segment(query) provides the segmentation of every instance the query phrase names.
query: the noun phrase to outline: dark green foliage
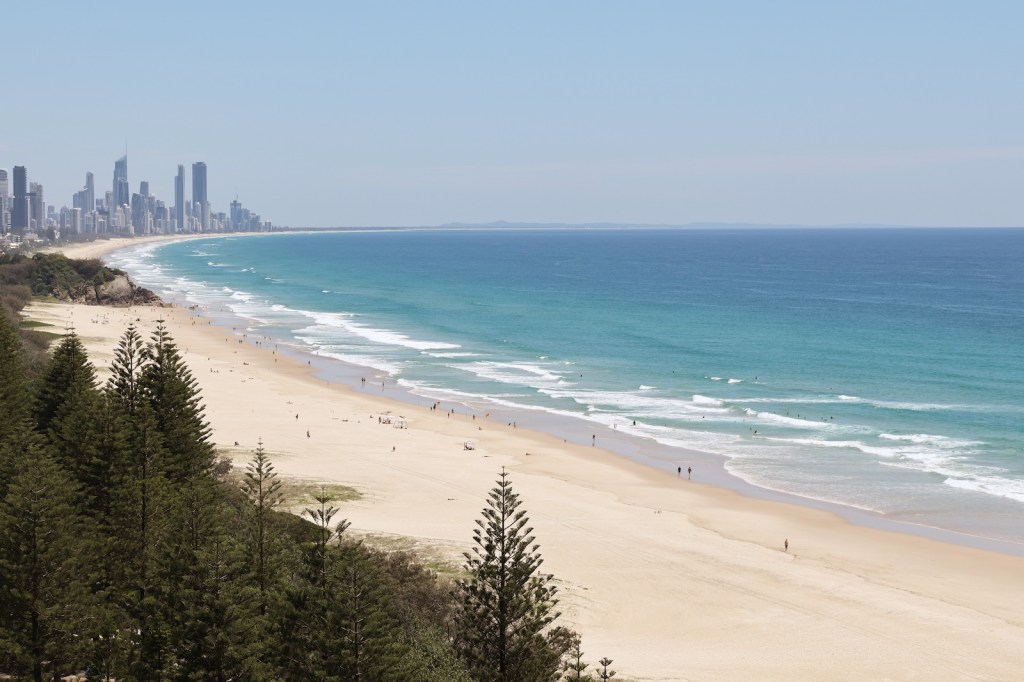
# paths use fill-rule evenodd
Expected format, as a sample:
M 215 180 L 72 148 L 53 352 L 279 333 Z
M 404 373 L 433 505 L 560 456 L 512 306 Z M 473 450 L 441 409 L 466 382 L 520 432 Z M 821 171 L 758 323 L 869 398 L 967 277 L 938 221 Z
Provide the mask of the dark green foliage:
M 31 278 L 31 286 L 34 295 L 55 295 L 62 291 L 67 291 L 81 282 L 82 278 L 75 269 L 69 259 L 61 254 L 51 254 L 35 253 L 32 258 L 34 266 Z
M 70 259 L 59 253 L 37 253 L 30 257 L 18 255 L 8 257 L 0 262 L 0 282 L 7 284 L 29 284 L 34 295 L 65 297 L 73 290 L 83 284 L 100 284 L 110 281 L 122 272 L 105 267 L 98 259 Z
M 82 635 L 88 632 L 86 620 L 89 598 L 81 566 L 85 556 L 85 523 L 75 506 L 77 489 L 70 477 L 42 450 L 21 459 L 0 506 L 0 605 L 0 659 L 5 670 L 40 681 L 47 667 L 59 672 L 73 665 L 81 654 Z
M 129 671 L 140 680 L 158 679 L 166 661 L 168 630 L 163 607 L 168 590 L 159 573 L 163 558 L 164 543 L 171 540 L 168 514 L 174 501 L 174 491 L 161 473 L 162 441 L 152 412 L 147 403 L 142 403 L 131 422 L 128 436 L 131 458 L 126 467 L 114 508 L 114 535 L 111 540 L 117 544 L 116 554 L 124 558 L 118 567 L 121 572 L 115 583 L 131 626 L 132 633 L 129 649 Z
M 258 612 L 261 617 L 266 617 L 268 608 L 270 585 L 277 580 L 278 570 L 273 543 L 273 535 L 268 532 L 271 514 L 282 501 L 281 484 L 260 440 L 254 455 L 247 467 L 241 487 L 250 504 L 246 508 L 246 516 L 249 546 L 249 554 L 251 558 L 253 578 L 258 589 Z
M 212 475 L 213 450 L 196 383 L 162 325 L 147 345 L 132 326 L 116 348 L 110 381 L 100 390 L 79 339 L 72 333 L 58 346 L 37 380 L 35 395 L 27 382 L 17 332 L 0 318 L 0 675 L 42 680 L 88 668 L 91 679 L 213 681 L 248 680 L 464 682 L 494 680 L 552 680 L 560 652 L 569 650 L 573 641 L 563 628 L 553 627 L 554 590 L 537 570 L 541 561 L 505 475 L 480 526 L 474 586 L 465 585 L 463 613 L 480 615 L 459 620 L 454 589 L 406 554 L 378 552 L 346 537 L 347 521 L 336 522 L 338 510 L 322 490 L 304 518 L 280 511 L 282 487 L 261 441 L 238 489 Z M 506 615 L 507 666 L 504 678 L 486 647 L 482 658 L 468 655 L 469 647 L 494 633 L 484 623 L 489 581 L 502 571 L 487 556 L 507 555 L 501 605 Z M 490 524 L 504 514 L 504 543 L 490 544 Z
M 119 410 L 127 417 L 133 417 L 138 410 L 140 399 L 139 375 L 145 360 L 145 351 L 143 339 L 134 325 L 129 325 L 115 350 L 109 379 L 107 385 L 108 392 L 118 405 Z
M 22 349 L 16 330 L 6 316 L 0 315 L 0 445 L 6 437 L 29 413 L 30 405 L 22 357 Z
M 161 581 L 166 587 L 164 602 L 170 637 L 170 645 L 175 661 L 172 665 L 175 678 L 186 680 L 238 680 L 246 668 L 244 652 L 236 644 L 242 640 L 247 609 L 241 604 L 238 591 L 241 587 L 240 577 L 243 571 L 243 556 L 240 545 L 227 530 L 233 514 L 220 493 L 219 485 L 211 479 L 202 479 L 179 491 L 177 498 L 169 510 L 170 536 L 163 546 L 163 555 L 160 565 Z
M 478 521 L 474 536 L 475 548 L 465 554 L 467 571 L 471 578 L 460 583 L 463 608 L 459 625 L 459 647 L 476 679 L 485 682 L 539 682 L 556 678 L 562 653 L 545 637 L 544 632 L 559 615 L 554 609 L 557 602 L 551 576 L 538 572 L 542 562 L 528 519 L 517 494 L 513 492 L 507 473 L 503 470 Z
M 164 465 L 164 474 L 180 484 L 211 474 L 215 450 L 209 441 L 210 427 L 206 422 L 196 381 L 184 363 L 176 346 L 163 325 L 163 320 L 159 322 L 145 353 L 145 360 L 139 373 L 138 386 L 156 417 L 158 429 L 162 436 L 167 455 Z
M 96 382 L 95 371 L 88 359 L 80 339 L 72 329 L 56 348 L 41 381 L 36 400 L 35 411 L 36 427 L 43 432 L 47 431 L 65 403 L 76 398 L 81 392 L 94 391 Z
M 56 418 L 51 422 L 48 435 L 58 461 L 82 487 L 85 509 L 102 527 L 109 528 L 112 521 L 113 501 L 126 479 L 126 467 L 130 466 L 132 459 L 129 449 L 129 429 L 128 422 L 107 393 L 93 389 L 77 392 L 66 401 Z
M 379 565 L 360 543 L 343 543 L 337 550 L 337 560 L 332 563 L 334 585 L 331 590 L 332 599 L 328 606 L 328 631 L 334 635 L 329 658 L 329 669 L 335 678 L 345 680 L 385 681 L 407 679 L 403 665 L 406 659 L 406 646 L 398 634 L 398 621 L 392 608 L 389 592 L 381 574 Z

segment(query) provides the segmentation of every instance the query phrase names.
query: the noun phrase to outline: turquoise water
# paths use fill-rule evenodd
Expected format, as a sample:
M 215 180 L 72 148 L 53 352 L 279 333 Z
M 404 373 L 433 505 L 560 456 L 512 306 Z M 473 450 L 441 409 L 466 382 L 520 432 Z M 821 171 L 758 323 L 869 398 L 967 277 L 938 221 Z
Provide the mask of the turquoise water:
M 608 429 L 646 444 L 654 464 L 673 470 L 687 448 L 720 457 L 728 471 L 755 486 L 878 512 L 886 517 L 1024 542 L 1024 230 L 717 229 L 713 230 L 560 230 L 400 231 L 220 237 L 132 249 L 109 258 L 143 284 L 181 303 L 198 305 L 251 333 L 365 368 L 364 375 L 397 383 L 413 395 L 520 415 L 521 423 L 583 423 L 587 434 Z

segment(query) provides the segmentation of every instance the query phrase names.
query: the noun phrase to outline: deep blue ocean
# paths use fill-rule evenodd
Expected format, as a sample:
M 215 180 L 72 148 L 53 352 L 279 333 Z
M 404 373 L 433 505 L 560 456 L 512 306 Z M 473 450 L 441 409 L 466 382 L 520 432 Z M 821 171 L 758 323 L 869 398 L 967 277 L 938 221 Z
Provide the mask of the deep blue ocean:
M 721 458 L 728 472 L 759 487 L 878 512 L 889 518 L 1024 542 L 1024 229 L 763 229 L 477 230 L 380 231 L 229 236 L 144 246 L 115 253 L 108 260 L 144 285 L 181 304 L 199 306 L 221 322 L 306 352 L 362 366 L 362 375 L 398 384 L 411 394 L 484 411 L 500 410 L 538 424 L 586 420 L 580 433 L 607 432 L 648 444 L 653 463 L 674 471 L 683 447 Z

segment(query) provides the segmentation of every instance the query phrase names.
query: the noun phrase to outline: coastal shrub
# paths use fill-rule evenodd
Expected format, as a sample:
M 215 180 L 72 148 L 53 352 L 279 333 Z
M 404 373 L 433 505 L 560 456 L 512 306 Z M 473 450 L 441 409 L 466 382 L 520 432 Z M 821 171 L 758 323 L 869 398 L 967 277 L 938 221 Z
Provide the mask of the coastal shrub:
M 30 257 L 20 254 L 0 256 L 0 285 L 21 285 L 28 286 L 33 294 L 39 296 L 52 296 L 63 299 L 68 297 L 77 289 L 84 285 L 101 285 L 125 273 L 119 270 L 107 267 L 99 259 L 71 259 L 59 253 L 36 253 Z

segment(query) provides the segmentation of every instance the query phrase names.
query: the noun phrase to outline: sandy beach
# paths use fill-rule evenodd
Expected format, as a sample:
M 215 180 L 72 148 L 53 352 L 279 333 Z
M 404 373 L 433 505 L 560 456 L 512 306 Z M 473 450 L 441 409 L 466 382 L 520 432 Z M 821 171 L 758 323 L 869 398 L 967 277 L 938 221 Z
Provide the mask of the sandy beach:
M 694 480 L 663 473 L 608 452 L 487 419 L 385 399 L 377 382 L 355 390 L 317 378 L 306 364 L 177 307 L 107 308 L 36 302 L 25 314 L 60 331 L 74 326 L 103 378 L 124 328 L 133 320 L 147 338 L 162 318 L 199 383 L 216 444 L 242 467 L 261 438 L 281 475 L 297 486 L 342 485 L 356 489 L 360 497 L 338 504 L 352 531 L 390 546 L 415 546 L 433 561 L 457 565 L 471 544 L 473 525 L 502 466 L 507 468 L 530 516 L 548 571 L 556 576 L 565 622 L 582 633 L 585 661 L 610 656 L 621 678 L 639 680 L 856 680 L 1017 679 L 1024 656 L 1024 559 L 851 524 L 837 515 L 803 506 L 756 499 Z M 63 249 L 69 257 L 92 257 L 139 242 L 112 240 Z

